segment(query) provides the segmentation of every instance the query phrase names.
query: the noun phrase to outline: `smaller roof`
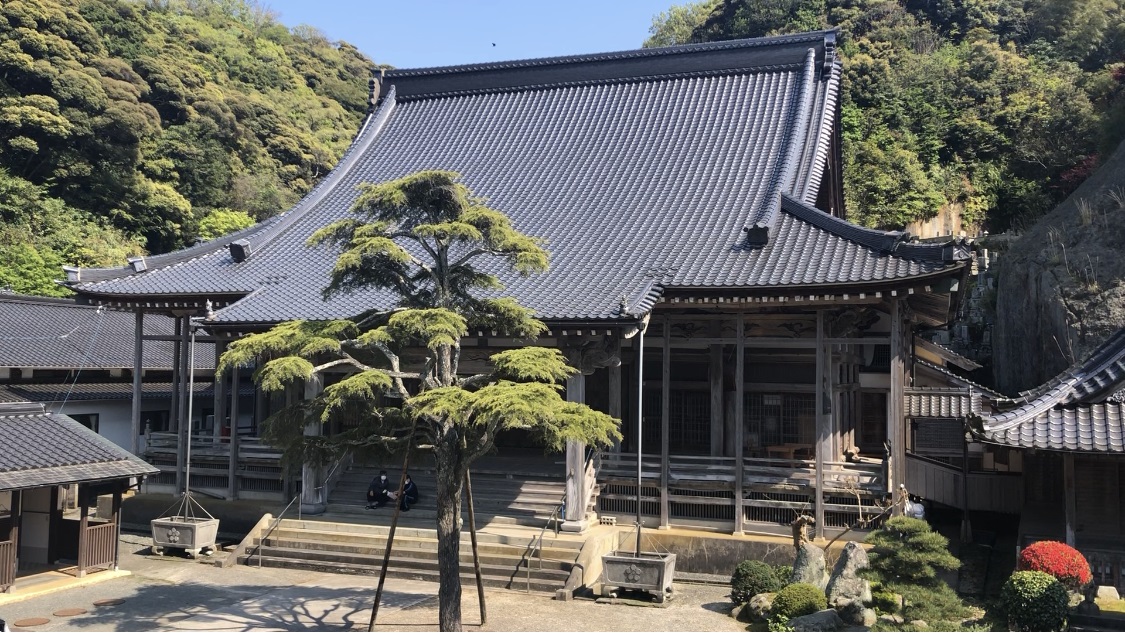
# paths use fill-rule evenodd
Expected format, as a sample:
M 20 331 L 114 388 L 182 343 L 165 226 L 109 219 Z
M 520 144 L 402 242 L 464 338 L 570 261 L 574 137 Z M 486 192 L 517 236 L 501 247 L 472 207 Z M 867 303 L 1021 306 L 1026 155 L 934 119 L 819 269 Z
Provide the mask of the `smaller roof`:
M 72 300 L 36 297 L 0 293 L 0 367 L 84 369 L 133 369 L 135 316 L 132 312 L 115 311 L 76 303 Z M 173 364 L 173 343 L 166 341 L 144 341 L 143 367 L 152 370 L 171 369 Z M 143 322 L 145 335 L 172 335 L 175 331 L 173 318 L 158 314 L 146 313 Z M 214 365 L 214 344 L 197 342 L 195 360 L 196 369 L 212 369 Z
M 904 393 L 905 401 L 905 417 L 944 418 L 964 418 L 980 412 L 982 408 L 981 393 L 961 388 L 939 388 L 917 387 L 906 389 Z
M 65 400 L 70 402 L 131 399 L 132 395 L 132 383 L 118 383 L 96 382 L 98 383 L 56 384 L 18 384 L 0 385 L 0 401 L 18 401 L 59 402 Z M 143 382 L 142 387 L 142 399 L 171 399 L 174 390 L 172 382 Z M 194 390 L 196 398 L 212 397 L 214 393 L 213 382 L 196 381 Z M 254 387 L 248 383 L 240 386 L 240 396 L 254 396 Z
M 0 443 L 4 448 L 0 453 L 0 490 L 10 490 L 138 477 L 160 472 L 156 468 L 148 464 L 67 416 L 46 413 L 40 403 L 0 403 Z
M 1017 398 L 995 401 L 996 406 L 1010 408 L 1000 413 L 972 417 L 970 427 L 975 435 L 986 442 L 1015 447 L 1067 451 L 1125 454 L 1125 416 L 1122 411 L 1125 401 L 1125 327 L 1092 353 L 1088 358 L 1035 389 L 1023 393 Z
M 921 337 L 915 338 L 915 344 L 922 349 L 941 358 L 945 362 L 956 366 L 967 371 L 972 371 L 983 368 L 981 365 L 945 346 Z

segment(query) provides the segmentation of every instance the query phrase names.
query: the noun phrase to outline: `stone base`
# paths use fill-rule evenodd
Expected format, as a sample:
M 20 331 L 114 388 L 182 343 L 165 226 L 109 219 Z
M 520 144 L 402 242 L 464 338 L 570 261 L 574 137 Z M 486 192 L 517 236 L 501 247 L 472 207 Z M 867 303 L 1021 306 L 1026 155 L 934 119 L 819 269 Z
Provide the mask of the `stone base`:
M 316 515 L 323 514 L 326 510 L 327 504 L 320 502 L 307 503 L 302 501 L 300 505 L 301 514 Z
M 587 518 L 583 518 L 583 519 L 575 521 L 568 520 L 563 522 L 560 527 L 560 530 L 564 532 L 577 533 L 583 533 L 591 526 L 592 522 Z

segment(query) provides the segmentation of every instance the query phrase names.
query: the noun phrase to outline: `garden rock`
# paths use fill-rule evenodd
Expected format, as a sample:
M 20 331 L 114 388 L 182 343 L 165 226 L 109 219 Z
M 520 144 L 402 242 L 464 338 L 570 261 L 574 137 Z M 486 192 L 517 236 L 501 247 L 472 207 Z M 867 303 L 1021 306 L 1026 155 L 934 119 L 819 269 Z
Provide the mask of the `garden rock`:
M 1106 601 L 1113 601 L 1120 600 L 1121 597 L 1117 589 L 1113 586 L 1107 586 L 1103 585 L 1098 587 L 1096 597 L 1101 600 Z
M 744 615 L 750 622 L 762 622 L 768 620 L 773 601 L 776 593 L 762 593 L 753 596 L 744 609 Z
M 825 553 L 821 548 L 808 542 L 802 542 L 798 551 L 791 578 L 789 583 L 805 583 L 813 585 L 822 590 L 828 585 L 828 577 L 826 570 Z
M 896 625 L 900 625 L 904 623 L 904 619 L 900 616 L 892 614 L 884 614 L 878 616 L 878 620 L 889 624 Z
M 853 599 L 849 600 L 841 599 L 834 602 L 837 613 L 846 624 L 853 625 L 862 625 L 864 622 L 864 612 L 866 609 L 862 601 Z
M 747 605 L 745 604 L 740 604 L 733 607 L 730 612 L 730 617 L 734 618 L 740 621 L 743 621 L 743 612 Z
M 911 620 L 910 625 L 917 629 L 921 629 L 923 630 L 928 628 L 929 626 L 927 622 L 921 619 Z
M 807 631 L 811 632 L 836 631 L 841 630 L 846 625 L 835 609 L 826 609 L 810 614 L 796 617 L 789 620 L 789 625 L 793 631 Z
M 848 542 L 845 546 L 834 568 L 826 588 L 827 597 L 830 604 L 834 604 L 841 599 L 847 600 L 858 599 L 866 603 L 870 603 L 872 599 L 870 584 L 867 580 L 858 577 L 857 571 L 869 567 L 867 552 L 858 544 L 854 542 Z

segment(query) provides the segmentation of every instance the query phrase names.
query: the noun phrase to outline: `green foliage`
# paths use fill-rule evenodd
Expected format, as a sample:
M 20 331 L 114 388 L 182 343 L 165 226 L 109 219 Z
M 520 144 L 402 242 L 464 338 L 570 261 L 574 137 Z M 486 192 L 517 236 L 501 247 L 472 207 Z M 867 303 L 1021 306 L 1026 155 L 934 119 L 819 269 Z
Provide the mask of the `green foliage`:
M 960 561 L 948 551 L 948 540 L 940 534 L 932 531 L 928 523 L 923 520 L 901 516 L 888 520 L 883 526 L 869 535 L 866 541 L 874 546 L 868 552 L 870 567 L 866 572 L 876 580 L 888 586 L 904 583 L 922 586 L 934 586 L 941 583 L 937 576 L 937 570 L 952 570 L 960 567 Z
M 871 606 L 880 613 L 889 614 L 894 614 L 898 613 L 901 607 L 898 597 L 891 591 L 877 591 L 873 590 L 872 595 L 872 602 Z
M 247 212 L 228 209 L 213 209 L 199 222 L 198 235 L 203 241 L 209 241 L 251 226 L 256 222 Z
M 1026 3 L 1007 0 L 926 1 L 860 0 L 716 0 L 711 14 L 700 22 L 697 15 L 707 3 L 680 5 L 654 20 L 652 43 L 665 44 L 781 34 L 830 26 L 839 27 L 844 76 L 841 112 L 845 199 L 850 217 L 868 225 L 892 229 L 933 217 L 942 207 L 956 207 L 966 221 L 981 223 L 994 231 L 1027 222 L 1048 210 L 1078 185 L 1067 174 L 1099 153 L 1111 151 L 1125 135 L 1125 85 L 1117 68 L 1125 52 L 1125 0 L 1076 0 Z M 688 35 L 685 24 L 699 24 Z
M 823 591 L 813 585 L 806 583 L 795 583 L 780 589 L 774 599 L 771 609 L 771 618 L 781 618 L 790 619 L 815 612 L 826 608 L 826 597 Z
M 720 0 L 701 0 L 680 5 L 674 5 L 665 11 L 653 17 L 649 31 L 650 37 L 644 42 L 643 47 L 658 47 L 685 44 L 695 41 L 695 31 L 701 27 L 710 15 L 719 4 Z
M 1066 589 L 1058 580 L 1046 573 L 1037 571 L 1017 571 L 1003 584 L 997 605 L 1001 617 L 1013 631 L 1065 631 L 1068 615 L 1068 595 Z
M 938 582 L 931 585 L 923 585 L 904 583 L 891 586 L 893 590 L 903 596 L 905 604 L 902 614 L 907 621 L 924 620 L 935 630 L 955 630 L 961 628 L 961 622 L 972 613 L 953 589 L 943 582 Z
M 373 64 L 350 45 L 330 42 L 310 29 L 287 30 L 250 0 L 171 0 L 151 3 L 126 0 L 11 0 L 0 4 L 0 179 L 16 183 L 67 210 L 60 224 L 73 226 L 70 237 L 45 233 L 28 217 L 3 218 L 10 239 L 24 231 L 33 237 L 8 254 L 12 265 L 40 279 L 39 269 L 64 263 L 88 266 L 119 265 L 144 247 L 155 254 L 183 246 L 199 234 L 211 238 L 246 223 L 212 210 L 237 208 L 259 220 L 285 210 L 329 170 L 350 141 L 366 109 L 366 79 Z M 47 293 L 53 286 L 36 282 L 23 289 Z M 83 253 L 83 236 L 95 247 Z
M 764 562 L 756 560 L 745 560 L 738 564 L 731 578 L 731 601 L 737 605 L 747 602 L 755 595 L 762 593 L 775 592 L 781 589 L 783 585 L 770 565 Z

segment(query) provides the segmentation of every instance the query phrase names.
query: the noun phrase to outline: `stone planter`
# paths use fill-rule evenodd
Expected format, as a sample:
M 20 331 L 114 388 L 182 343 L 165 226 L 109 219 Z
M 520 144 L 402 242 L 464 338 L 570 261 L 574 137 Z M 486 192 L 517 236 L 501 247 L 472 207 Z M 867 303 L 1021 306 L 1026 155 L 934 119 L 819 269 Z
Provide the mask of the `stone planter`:
M 173 548 L 184 549 L 193 559 L 205 550 L 214 550 L 218 530 L 219 520 L 214 518 L 189 517 L 183 516 L 171 516 L 151 520 L 151 525 L 153 542 L 152 551 L 158 555 L 163 555 L 166 548 Z
M 631 552 L 614 552 L 602 556 L 603 570 L 603 595 L 609 595 L 613 588 L 637 589 L 649 592 L 655 595 L 657 602 L 662 603 L 673 593 L 672 585 L 676 559 L 676 555 L 671 553 L 666 554 L 643 552 L 638 556 Z

